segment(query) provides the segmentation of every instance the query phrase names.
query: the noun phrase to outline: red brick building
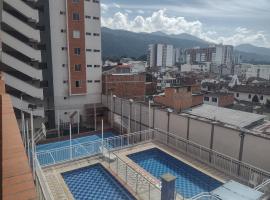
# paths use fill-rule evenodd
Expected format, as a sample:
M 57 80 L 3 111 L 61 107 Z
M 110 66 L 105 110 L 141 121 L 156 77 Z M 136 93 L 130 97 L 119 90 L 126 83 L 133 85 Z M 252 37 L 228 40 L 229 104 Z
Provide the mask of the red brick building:
M 204 101 L 203 99 L 204 104 L 212 105 L 222 107 L 226 107 L 234 104 L 234 94 L 232 93 L 223 93 L 219 92 L 217 93 L 209 93 L 204 95 Z
M 203 103 L 203 96 L 199 91 L 199 87 L 196 85 L 192 86 L 190 86 L 174 87 L 166 88 L 165 91 L 164 95 L 154 97 L 154 102 L 157 103 L 170 107 L 176 110 L 176 111 L 180 111 L 199 105 Z
M 119 97 L 124 98 L 130 98 L 138 100 L 143 100 L 145 95 L 146 89 L 146 81 L 145 74 L 104 74 L 102 80 L 102 93 L 106 95 L 113 94 Z

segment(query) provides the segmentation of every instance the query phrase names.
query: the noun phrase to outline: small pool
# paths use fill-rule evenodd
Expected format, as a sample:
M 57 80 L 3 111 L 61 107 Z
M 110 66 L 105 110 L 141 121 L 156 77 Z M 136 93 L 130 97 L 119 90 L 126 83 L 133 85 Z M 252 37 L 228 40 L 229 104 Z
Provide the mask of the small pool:
M 69 189 L 73 196 L 77 200 L 87 200 L 85 199 L 94 200 L 136 200 L 113 176 L 100 164 L 96 164 L 91 166 L 63 173 L 62 175 Z
M 217 188 L 222 185 L 222 183 L 211 177 L 199 171 L 192 167 L 173 157 L 157 148 L 153 148 L 148 150 L 128 155 L 128 157 L 155 177 L 159 179 L 162 175 L 166 173 L 170 173 L 177 177 L 176 182 L 176 189 L 179 194 L 185 198 L 190 198 L 200 193 L 205 192 L 209 192 Z
M 37 145 L 37 152 L 44 151 L 52 150 L 55 149 L 64 147 L 68 147 L 70 144 L 70 140 L 63 140 L 65 141 L 51 142 L 53 143 L 43 144 Z M 71 141 L 72 145 L 73 145 L 90 142 L 97 140 L 100 140 L 102 136 L 101 133 L 96 133 L 98 134 L 93 134 L 93 135 L 76 138 L 72 139 Z M 104 132 L 104 138 L 107 138 L 116 136 L 113 132 L 109 131 L 108 132 Z
M 71 141 L 72 149 L 68 148 L 70 147 L 70 141 L 68 140 L 50 143 L 46 144 L 42 144 L 37 146 L 37 157 L 41 166 L 46 166 L 50 165 L 67 161 L 71 159 L 75 159 L 84 157 L 85 156 L 94 155 L 100 152 L 100 146 L 102 145 L 101 138 L 101 133 L 97 134 L 96 134 L 88 136 L 77 138 L 72 139 Z M 110 138 L 116 136 L 113 132 L 105 132 L 104 134 L 104 138 Z M 92 143 L 90 142 L 94 142 L 94 144 Z

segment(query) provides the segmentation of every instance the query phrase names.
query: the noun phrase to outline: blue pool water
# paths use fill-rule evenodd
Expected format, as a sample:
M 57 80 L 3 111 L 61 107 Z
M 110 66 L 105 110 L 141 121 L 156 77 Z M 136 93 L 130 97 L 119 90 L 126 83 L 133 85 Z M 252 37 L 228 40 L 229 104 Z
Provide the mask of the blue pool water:
M 222 183 L 203 173 L 186 164 L 164 152 L 157 148 L 153 148 L 148 150 L 129 155 L 127 156 L 131 159 L 136 163 L 158 179 L 165 173 L 169 173 L 177 177 L 176 182 L 176 188 L 177 192 L 185 198 L 190 198 L 200 193 L 212 191 L 222 185 Z
M 37 157 L 41 166 L 45 166 L 54 164 L 66 161 L 72 159 L 80 158 L 82 157 L 96 154 L 100 152 L 101 140 L 101 134 L 94 134 L 94 135 L 77 138 L 75 138 L 71 140 L 71 145 L 72 143 L 73 147 L 70 151 L 69 145 L 70 147 L 70 141 L 68 140 L 50 143 L 46 144 L 42 144 L 37 146 Z M 111 132 L 105 132 L 104 134 L 104 138 L 110 138 L 115 136 L 115 134 Z M 96 141 L 94 145 L 89 143 Z M 114 146 L 119 144 L 115 143 Z
M 46 144 L 41 144 L 37 146 L 37 152 L 42 151 L 52 150 L 55 149 L 64 147 L 68 147 L 70 144 L 70 140 L 66 140 L 64 141 L 54 142 Z M 92 135 L 78 138 L 75 138 L 71 140 L 72 145 L 73 145 L 90 142 L 97 140 L 100 140 L 102 136 L 101 137 L 101 133 L 100 133 Z M 104 132 L 104 138 L 114 137 L 116 135 L 112 132 Z
M 136 200 L 116 179 L 100 164 L 96 164 L 91 166 L 79 169 L 64 173 L 62 175 L 71 192 L 76 200 Z

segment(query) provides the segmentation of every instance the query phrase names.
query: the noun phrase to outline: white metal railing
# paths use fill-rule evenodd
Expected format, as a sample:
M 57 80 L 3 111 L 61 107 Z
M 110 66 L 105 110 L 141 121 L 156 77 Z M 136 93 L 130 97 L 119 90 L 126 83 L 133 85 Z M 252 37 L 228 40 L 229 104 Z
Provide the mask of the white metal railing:
M 176 150 L 202 162 L 226 174 L 231 177 L 233 177 L 244 184 L 250 186 L 255 187 L 260 184 L 265 180 L 270 178 L 270 173 L 261 169 L 240 161 L 231 157 L 202 146 L 196 143 L 190 141 L 171 133 L 169 133 L 159 129 L 155 129 L 154 140 L 159 142 Z
M 48 166 L 82 158 L 100 154 L 101 152 L 100 148 L 102 145 L 102 140 L 97 140 L 95 141 L 89 142 L 72 145 L 60 148 L 44 151 L 37 152 L 36 154 L 41 166 Z M 104 139 L 103 144 L 105 148 L 111 151 L 121 149 L 143 143 L 151 141 L 155 130 L 145 130 L 139 132 L 123 135 L 118 136 Z
M 254 188 L 254 189 L 258 191 L 265 192 L 268 190 L 270 190 L 270 179 L 268 179 L 262 183 Z
M 203 192 L 205 193 L 201 193 L 191 198 L 193 200 L 207 200 L 205 199 L 210 200 L 222 200 L 221 198 L 217 197 L 217 196 L 207 192 Z
M 148 179 L 147 176 L 139 172 L 127 163 L 120 158 L 115 154 L 111 152 L 109 152 L 109 158 L 112 158 L 111 154 L 113 154 L 115 159 L 111 160 L 107 160 L 110 169 L 137 195 L 140 199 L 145 200 L 160 200 L 161 198 L 161 186 L 160 182 L 153 185 L 153 181 Z
M 35 162 L 35 171 L 36 183 L 37 199 L 40 200 L 52 200 L 54 199 L 48 184 L 46 178 L 44 174 L 37 158 L 36 156 L 34 160 Z

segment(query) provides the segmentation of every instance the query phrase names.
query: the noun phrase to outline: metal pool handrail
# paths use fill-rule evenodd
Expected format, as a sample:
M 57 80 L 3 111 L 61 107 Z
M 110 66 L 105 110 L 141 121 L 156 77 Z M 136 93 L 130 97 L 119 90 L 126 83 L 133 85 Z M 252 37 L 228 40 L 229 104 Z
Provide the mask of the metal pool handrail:
M 265 178 L 259 177 L 262 179 L 266 178 L 270 178 L 270 173 L 264 170 L 254 166 L 218 152 L 210 149 L 191 141 L 185 139 L 172 133 L 170 133 L 160 129 L 155 129 L 154 140 L 166 145 L 170 147 L 187 155 L 192 156 L 209 165 L 222 171 L 230 176 L 233 176 L 240 180 L 244 181 L 244 183 L 248 185 L 253 185 L 249 182 L 251 177 L 254 172 L 264 177 Z M 244 176 L 248 174 L 240 174 L 240 170 L 249 169 L 248 175 L 248 179 Z M 180 146 L 174 147 L 174 142 L 183 142 L 184 144 L 182 150 Z M 218 163 L 219 159 L 223 160 L 223 165 Z M 207 158 L 202 157 L 203 153 L 207 153 Z M 158 134 L 162 134 L 162 139 L 158 138 Z M 233 174 L 233 170 L 237 172 L 237 174 Z M 195 153 L 197 149 L 199 152 Z M 173 142 L 169 141 L 172 140 Z
M 137 135 L 142 133 L 149 132 L 149 130 L 144 130 L 136 132 L 123 135 L 121 135 L 110 137 L 104 139 L 104 143 L 110 140 L 116 139 L 118 138 L 122 138 L 124 137 Z M 101 141 L 101 139 L 97 139 L 97 140 L 86 142 L 79 143 L 71 145 L 71 147 L 76 147 L 84 145 L 88 145 L 96 143 Z M 40 153 L 44 153 L 55 152 L 56 150 L 60 150 L 68 148 L 69 150 L 70 146 L 70 145 L 62 147 L 61 147 L 48 150 L 40 151 L 37 152 L 38 155 Z M 152 128 L 150 131 L 154 131 Z M 64 140 L 67 141 L 69 140 Z
M 143 174 L 126 162 L 113 152 L 109 152 L 109 154 L 113 154 L 116 159 L 112 162 L 116 163 L 116 167 L 115 171 L 114 171 L 112 166 L 113 164 L 109 161 L 107 160 L 110 169 L 115 172 L 119 178 L 121 178 L 133 191 L 137 195 L 142 199 L 144 200 L 145 199 L 150 200 L 152 195 L 155 195 L 155 200 L 159 200 L 161 197 L 161 183 L 158 183 L 159 185 L 152 183 L 152 182 L 149 177 L 148 177 L 144 174 Z M 134 186 L 131 182 L 128 177 L 128 171 L 133 173 L 131 177 L 136 177 L 135 184 L 135 188 L 131 187 Z M 144 190 L 148 192 L 143 196 L 143 194 L 139 192 L 139 188 L 143 188 L 145 184 L 144 182 L 145 181 L 146 183 L 146 186 L 149 187 Z M 121 173 L 119 169 L 119 162 L 121 162 L 125 171 L 124 173 L 124 177 L 120 175 L 122 174 Z

